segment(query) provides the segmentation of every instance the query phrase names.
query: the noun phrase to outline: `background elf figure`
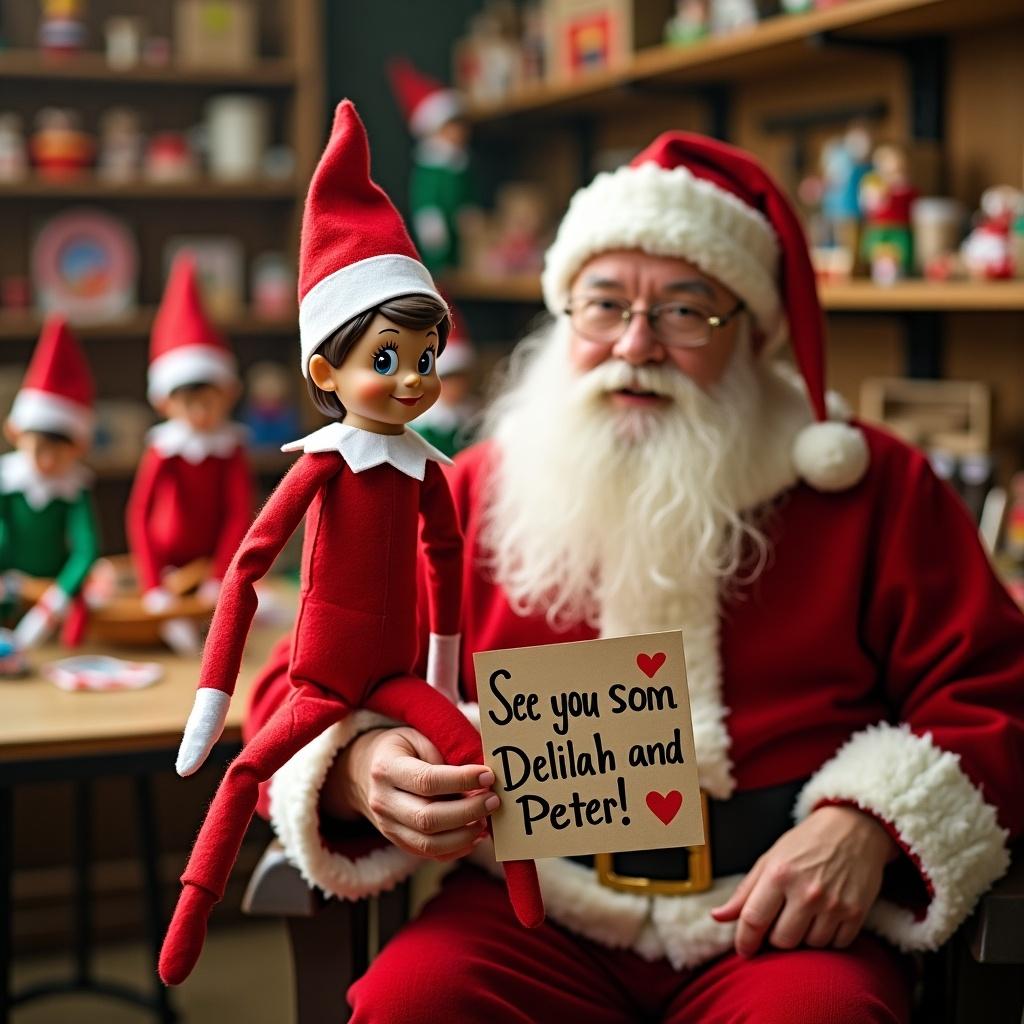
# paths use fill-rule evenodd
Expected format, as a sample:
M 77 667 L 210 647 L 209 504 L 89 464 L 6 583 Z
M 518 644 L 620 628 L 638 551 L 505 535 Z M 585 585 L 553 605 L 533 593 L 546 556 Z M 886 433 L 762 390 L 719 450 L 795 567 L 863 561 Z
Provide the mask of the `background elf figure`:
M 86 622 L 86 608 L 80 592 L 99 552 L 98 536 L 91 500 L 91 472 L 80 463 L 92 440 L 94 385 L 84 354 L 66 322 L 58 316 L 47 319 L 24 379 L 4 426 L 5 434 L 15 450 L 0 458 L 0 563 L 3 611 L 8 618 L 19 600 L 19 574 L 53 581 L 13 630 L 15 647 L 25 651 L 45 641 L 62 619 L 65 623 L 62 640 L 70 646 L 80 641 Z
M 344 100 L 337 109 L 330 139 L 313 177 L 304 212 L 299 272 L 301 367 L 318 409 L 341 420 L 284 447 L 303 452 L 259 514 L 226 574 L 205 650 L 197 694 L 179 751 L 177 771 L 188 776 L 203 763 L 222 731 L 256 601 L 254 588 L 294 530 L 306 519 L 300 600 L 290 658 L 291 694 L 232 762 L 214 798 L 182 877 L 183 888 L 161 952 L 159 974 L 168 985 L 183 982 L 200 956 L 210 909 L 220 900 L 257 801 L 259 784 L 329 726 L 365 706 L 423 731 L 451 764 L 481 764 L 480 736 L 454 705 L 460 630 L 462 543 L 451 495 L 439 464 L 447 459 L 404 426 L 437 398 L 439 387 L 435 364 L 448 334 L 448 312 L 391 202 L 370 178 L 368 140 L 352 103 Z M 540 924 L 543 908 L 533 862 L 505 864 L 512 903 L 524 924 Z M 430 629 L 427 682 L 411 674 L 417 655 L 417 551 L 420 536 L 429 565 Z
M 186 255 L 175 261 L 152 329 L 147 397 L 166 420 L 152 429 L 134 481 L 126 516 L 127 535 L 146 609 L 154 613 L 166 610 L 174 599 L 160 583 L 165 572 L 203 558 L 210 561 L 209 575 L 199 588 L 199 595 L 215 602 L 222 578 L 250 523 L 252 510 L 252 481 L 243 441 L 244 429 L 227 419 L 240 391 L 235 358 L 222 335 L 211 324 L 203 308 L 194 263 Z M 169 619 L 161 625 L 161 637 L 178 653 L 195 653 L 201 645 L 195 623 L 186 619 Z
M 464 114 L 464 99 L 457 90 L 448 88 L 418 71 L 408 60 L 397 58 L 388 65 L 392 87 L 410 131 L 416 140 L 410 182 L 410 205 L 413 233 L 424 263 L 433 275 L 456 267 L 460 264 L 459 215 L 477 205 L 468 149 L 469 127 Z

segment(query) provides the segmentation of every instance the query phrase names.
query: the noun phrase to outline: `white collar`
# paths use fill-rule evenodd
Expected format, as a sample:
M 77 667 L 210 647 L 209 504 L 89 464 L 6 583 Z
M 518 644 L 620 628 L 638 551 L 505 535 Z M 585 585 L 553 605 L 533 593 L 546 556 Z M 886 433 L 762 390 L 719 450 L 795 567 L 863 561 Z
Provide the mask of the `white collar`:
M 59 477 L 48 477 L 40 475 L 29 458 L 23 452 L 15 450 L 0 457 L 0 494 L 22 493 L 31 508 L 39 512 L 57 498 L 70 502 L 76 500 L 83 491 L 88 489 L 93 477 L 91 472 L 80 464 L 74 465 L 71 470 Z
M 420 141 L 415 150 L 415 160 L 422 166 L 446 168 L 455 171 L 462 171 L 466 169 L 469 162 L 468 151 L 463 147 L 457 147 L 437 137 L 431 137 Z
M 214 431 L 206 432 L 197 431 L 182 420 L 168 420 L 152 428 L 147 435 L 148 442 L 164 458 L 179 456 L 191 464 L 198 464 L 209 457 L 228 458 L 242 442 L 245 429 L 236 423 L 226 423 Z
M 353 472 L 357 473 L 387 463 L 409 476 L 419 480 L 424 480 L 426 462 L 428 459 L 451 466 L 451 460 L 414 431 L 406 429 L 401 435 L 381 434 L 337 422 L 328 425 L 303 438 L 282 446 L 282 451 L 324 452 L 337 451 Z

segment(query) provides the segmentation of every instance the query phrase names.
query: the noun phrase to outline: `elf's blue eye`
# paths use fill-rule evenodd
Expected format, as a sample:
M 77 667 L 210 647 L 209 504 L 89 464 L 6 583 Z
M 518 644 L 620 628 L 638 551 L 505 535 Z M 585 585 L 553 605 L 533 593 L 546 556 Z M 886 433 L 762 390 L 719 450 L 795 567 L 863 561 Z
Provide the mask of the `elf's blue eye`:
M 393 375 L 397 371 L 399 364 L 398 352 L 394 349 L 390 348 L 385 348 L 378 351 L 373 358 L 373 369 L 378 373 L 382 375 Z
M 418 373 L 422 375 L 428 375 L 433 371 L 435 363 L 435 354 L 433 349 L 428 348 L 423 352 L 419 358 L 417 369 Z

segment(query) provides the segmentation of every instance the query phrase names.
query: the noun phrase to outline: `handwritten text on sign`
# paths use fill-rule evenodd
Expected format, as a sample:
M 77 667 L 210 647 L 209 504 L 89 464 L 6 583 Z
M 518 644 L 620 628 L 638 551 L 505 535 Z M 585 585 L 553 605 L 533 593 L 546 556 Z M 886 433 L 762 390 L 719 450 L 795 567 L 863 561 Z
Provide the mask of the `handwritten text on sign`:
M 618 638 L 476 653 L 474 657 L 486 762 L 494 772 L 502 806 L 493 818 L 497 858 L 504 860 L 700 845 L 704 840 L 681 632 L 676 631 Z

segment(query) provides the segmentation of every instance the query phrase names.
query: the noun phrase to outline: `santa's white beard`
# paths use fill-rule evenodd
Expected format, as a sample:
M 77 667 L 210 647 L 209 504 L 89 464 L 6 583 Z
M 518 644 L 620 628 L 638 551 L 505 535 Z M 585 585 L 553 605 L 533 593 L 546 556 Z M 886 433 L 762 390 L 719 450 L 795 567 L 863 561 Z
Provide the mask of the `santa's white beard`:
M 556 628 L 583 621 L 607 634 L 677 627 L 682 608 L 707 592 L 707 582 L 753 577 L 764 564 L 768 546 L 750 513 L 748 502 L 763 375 L 770 372 L 755 360 L 745 336 L 721 382 L 708 394 L 672 365 L 635 367 L 614 359 L 582 375 L 569 366 L 567 324 L 559 320 L 520 345 L 506 381 L 485 417 L 484 434 L 493 438 L 500 454 L 485 510 L 483 541 L 489 567 L 518 612 L 543 613 Z M 658 393 L 671 400 L 650 408 L 619 408 L 610 401 L 609 392 L 624 388 Z

